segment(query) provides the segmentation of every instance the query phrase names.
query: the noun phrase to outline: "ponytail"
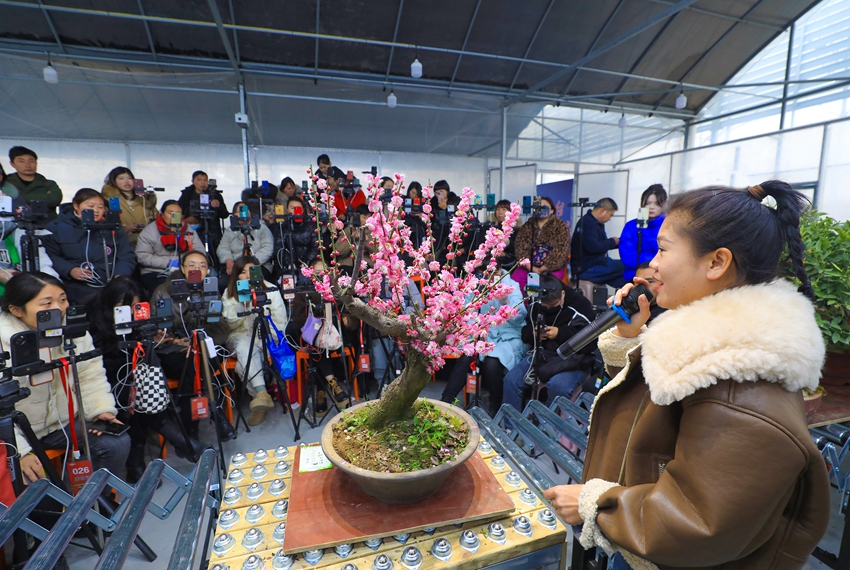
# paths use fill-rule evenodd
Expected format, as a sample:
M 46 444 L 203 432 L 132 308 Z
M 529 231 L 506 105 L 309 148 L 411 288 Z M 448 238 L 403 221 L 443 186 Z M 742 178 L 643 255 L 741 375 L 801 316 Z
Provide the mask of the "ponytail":
M 778 222 L 788 248 L 789 257 L 791 261 L 795 276 L 802 284 L 797 290 L 813 301 L 815 301 L 815 294 L 803 263 L 806 247 L 802 239 L 800 231 L 800 220 L 802 216 L 810 207 L 810 203 L 801 193 L 794 191 L 788 183 L 776 180 L 770 180 L 760 185 L 764 192 L 776 201 L 776 209 Z

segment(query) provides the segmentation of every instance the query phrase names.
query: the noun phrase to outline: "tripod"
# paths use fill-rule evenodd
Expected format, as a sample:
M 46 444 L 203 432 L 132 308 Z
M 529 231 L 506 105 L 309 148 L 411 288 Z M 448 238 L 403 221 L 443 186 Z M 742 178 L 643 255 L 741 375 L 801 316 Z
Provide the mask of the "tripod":
M 282 402 L 282 413 L 286 414 L 289 410 L 294 430 L 294 441 L 298 441 L 300 437 L 299 427 L 300 419 L 296 423 L 285 382 L 276 366 L 269 365 L 269 358 L 268 339 L 270 335 L 269 326 L 265 311 L 264 305 L 255 294 L 254 308 L 236 315 L 241 318 L 254 315 L 247 361 L 243 373 L 243 384 L 240 388 L 240 402 L 250 380 L 250 368 L 256 339 L 259 334 L 261 345 L 261 351 L 262 371 L 265 385 L 269 384 L 270 377 L 274 377 Z M 240 416 L 247 432 L 251 431 L 240 411 Z
M 312 429 L 322 424 L 324 416 L 319 419 L 316 412 L 318 388 L 322 388 L 325 391 L 328 408 L 326 413 L 329 413 L 331 404 L 335 408 L 337 412 L 341 411 L 335 400 L 331 396 L 331 392 L 325 380 L 320 374 L 316 367 L 313 363 L 312 359 L 308 359 L 307 376 L 304 392 L 305 404 L 307 398 L 311 398 L 312 404 L 309 414 L 312 418 L 308 416 L 305 405 L 301 406 L 297 422 L 296 431 L 296 442 L 299 436 L 298 431 L 302 420 L 306 422 Z

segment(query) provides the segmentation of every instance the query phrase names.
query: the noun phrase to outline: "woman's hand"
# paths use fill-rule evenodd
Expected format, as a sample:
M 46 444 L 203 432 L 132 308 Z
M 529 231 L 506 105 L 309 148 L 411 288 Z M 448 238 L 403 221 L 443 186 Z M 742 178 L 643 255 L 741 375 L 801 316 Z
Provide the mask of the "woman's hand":
M 81 281 L 85 281 L 93 278 L 93 274 L 89 270 L 83 269 L 79 267 L 75 267 L 70 270 L 70 275 L 73 279 Z
M 24 476 L 24 483 L 32 482 L 45 477 L 42 465 L 39 459 L 35 455 L 30 453 L 20 458 L 20 465 L 22 473 Z
M 125 425 L 115 417 L 112 413 L 108 412 L 104 412 L 93 419 L 106 422 L 113 423 L 120 425 Z M 89 429 L 89 433 L 91 433 L 97 436 L 101 436 L 103 433 L 102 431 L 94 429 Z
M 619 321 L 616 326 L 617 328 L 616 335 L 622 338 L 636 338 L 640 333 L 642 328 L 650 318 L 650 302 L 645 295 L 641 295 L 638 299 L 638 304 L 641 310 L 630 317 L 631 323 L 628 323 L 624 320 Z M 618 306 L 622 303 L 622 299 L 638 284 L 649 286 L 649 282 L 644 279 L 635 277 L 634 283 L 628 283 L 616 292 L 614 296 L 608 299 L 607 303 L 610 307 L 613 304 Z
M 578 500 L 583 487 L 582 485 L 562 485 L 553 487 L 545 491 L 543 495 L 545 499 L 549 501 L 551 505 L 559 516 L 569 525 L 577 525 L 582 523 L 583 521 L 578 512 Z

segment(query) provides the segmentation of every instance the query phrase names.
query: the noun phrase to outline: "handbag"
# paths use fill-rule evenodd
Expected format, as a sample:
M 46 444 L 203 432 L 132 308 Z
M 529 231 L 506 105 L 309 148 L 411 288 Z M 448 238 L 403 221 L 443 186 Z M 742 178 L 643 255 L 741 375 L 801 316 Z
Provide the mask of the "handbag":
M 309 344 L 315 345 L 315 340 L 322 326 L 322 319 L 314 317 L 312 309 L 312 304 L 308 299 L 308 304 L 307 319 L 304 325 L 301 327 L 302 339 Z
M 155 353 L 151 353 L 151 364 L 137 363 L 138 359 L 144 357 L 144 351 L 139 343 L 134 351 L 133 358 L 133 374 L 135 382 L 135 397 L 133 405 L 136 412 L 144 414 L 155 414 L 165 411 L 170 401 L 170 394 L 164 372 L 157 360 Z
M 589 354 L 577 353 L 572 355 L 566 359 L 561 358 L 556 352 L 542 349 L 538 349 L 540 352 L 535 368 L 537 375 L 541 382 L 546 383 L 555 375 L 563 372 L 588 370 L 592 367 L 593 355 Z
M 316 339 L 315 346 L 320 349 L 330 351 L 337 350 L 342 347 L 342 339 L 340 334 L 333 322 L 330 303 L 325 303 L 324 309 L 325 313 L 324 321 Z
M 280 375 L 285 380 L 292 379 L 297 374 L 297 365 L 295 356 L 285 339 L 284 335 L 277 327 L 270 315 L 265 315 L 277 338 L 267 338 L 267 346 Z

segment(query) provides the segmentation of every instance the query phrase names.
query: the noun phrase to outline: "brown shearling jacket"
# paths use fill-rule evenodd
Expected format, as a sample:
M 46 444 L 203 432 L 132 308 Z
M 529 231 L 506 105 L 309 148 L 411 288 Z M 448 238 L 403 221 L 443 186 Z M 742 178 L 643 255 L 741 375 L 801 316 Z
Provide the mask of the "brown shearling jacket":
M 768 285 L 743 286 L 721 292 L 662 315 L 637 339 L 622 339 L 608 332 L 598 342 L 613 379 L 596 398 L 584 472 L 585 486 L 579 499 L 579 511 L 585 521 L 581 544 L 620 551 L 634 569 L 703 568 L 730 570 L 788 570 L 802 568 L 829 525 L 830 488 L 825 465 L 807 430 L 801 387 L 816 387 L 825 349 L 809 302 L 788 283 L 778 281 Z

